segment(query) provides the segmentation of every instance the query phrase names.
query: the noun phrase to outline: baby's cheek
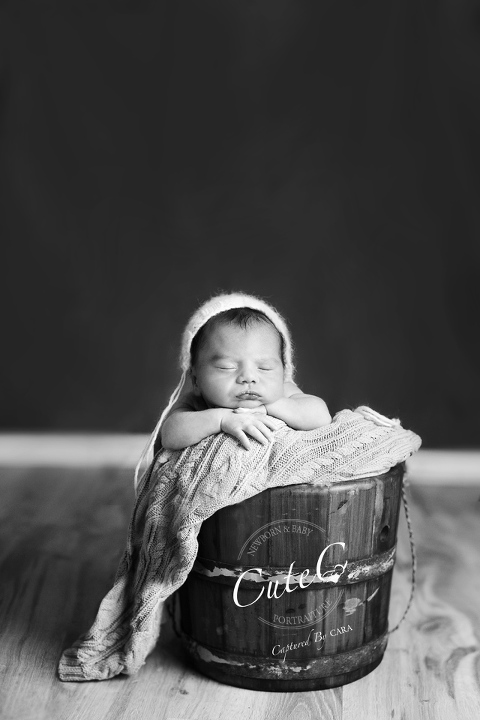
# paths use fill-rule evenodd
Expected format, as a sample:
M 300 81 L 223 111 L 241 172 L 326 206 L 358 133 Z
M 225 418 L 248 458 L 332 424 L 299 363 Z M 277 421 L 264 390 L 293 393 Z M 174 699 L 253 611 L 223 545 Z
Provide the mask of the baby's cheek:
M 271 402 L 273 402 L 284 397 L 285 397 L 285 390 L 283 380 L 274 382 L 270 389 L 272 398 Z

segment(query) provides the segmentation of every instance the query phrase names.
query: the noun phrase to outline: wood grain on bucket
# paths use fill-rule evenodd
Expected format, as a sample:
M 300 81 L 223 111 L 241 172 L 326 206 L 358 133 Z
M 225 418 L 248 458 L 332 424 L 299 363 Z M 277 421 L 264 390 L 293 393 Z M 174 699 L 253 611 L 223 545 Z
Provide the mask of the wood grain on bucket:
M 391 577 L 395 559 L 396 536 L 404 467 L 399 465 L 380 476 L 323 487 L 312 485 L 295 485 L 269 489 L 243 502 L 219 510 L 201 526 L 197 562 L 180 592 L 182 627 L 186 647 L 196 667 L 211 677 L 240 687 L 279 691 L 329 688 L 357 680 L 375 668 L 381 660 L 386 646 Z

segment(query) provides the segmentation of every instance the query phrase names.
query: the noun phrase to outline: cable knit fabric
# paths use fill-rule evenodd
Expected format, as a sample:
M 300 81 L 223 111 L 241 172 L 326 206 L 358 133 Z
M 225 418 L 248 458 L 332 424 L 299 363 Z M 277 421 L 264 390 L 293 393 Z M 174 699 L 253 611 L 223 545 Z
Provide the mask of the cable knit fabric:
M 59 665 L 59 678 L 64 681 L 105 680 L 121 673 L 131 675 L 138 671 L 157 642 L 163 601 L 184 583 L 197 555 L 197 536 L 202 522 L 220 508 L 237 503 L 269 488 L 303 483 L 324 485 L 378 475 L 405 460 L 420 448 L 421 438 L 411 431 L 403 429 L 398 420 L 391 420 L 366 407 L 343 411 L 336 414 L 330 424 L 311 431 L 295 431 L 278 419 L 273 442 L 265 445 L 253 441 L 248 452 L 235 439 L 223 433 L 206 438 L 199 443 L 182 451 L 165 451 L 158 453 L 141 481 L 128 533 L 127 545 L 112 588 L 102 601 L 93 627 L 62 655 Z

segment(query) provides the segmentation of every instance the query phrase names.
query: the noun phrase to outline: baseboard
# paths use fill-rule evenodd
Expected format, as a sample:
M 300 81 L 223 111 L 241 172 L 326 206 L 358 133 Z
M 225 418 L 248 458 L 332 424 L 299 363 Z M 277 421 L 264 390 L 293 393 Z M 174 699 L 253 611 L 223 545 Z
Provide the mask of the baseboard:
M 8 434 L 0 434 L 0 466 L 13 465 L 31 467 L 37 466 L 70 467 L 85 467 L 108 466 L 127 468 L 134 468 L 147 442 L 149 436 L 145 434 L 74 434 L 50 433 Z
M 149 437 L 145 434 L 86 434 L 32 433 L 27 434 L 5 433 L 0 435 L 0 466 L 37 467 L 87 467 L 108 466 L 134 469 Z M 422 449 L 407 460 L 408 475 L 410 482 L 415 483 L 442 485 L 461 485 L 480 484 L 480 450 L 434 450 Z
M 480 485 L 480 450 L 436 450 L 422 449 L 407 460 L 408 479 L 413 483 L 417 483 L 437 485 Z

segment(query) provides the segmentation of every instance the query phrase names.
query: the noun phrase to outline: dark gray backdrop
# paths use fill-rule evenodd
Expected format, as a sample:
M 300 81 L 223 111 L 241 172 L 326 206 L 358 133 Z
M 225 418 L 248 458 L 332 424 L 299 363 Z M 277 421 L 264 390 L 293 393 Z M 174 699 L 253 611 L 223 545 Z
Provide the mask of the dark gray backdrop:
M 425 447 L 479 445 L 480 349 L 477 322 L 479 295 L 480 5 L 474 1 L 242 0 L 91 2 L 16 0 L 1 5 L 1 71 L 0 222 L 6 261 L 2 263 L 3 359 L 0 423 L 3 429 L 149 431 L 178 379 L 176 360 L 180 331 L 195 306 L 218 290 L 241 290 L 261 294 L 287 315 L 297 346 L 298 381 L 303 390 L 323 396 L 333 411 L 366 403 L 422 434 Z

